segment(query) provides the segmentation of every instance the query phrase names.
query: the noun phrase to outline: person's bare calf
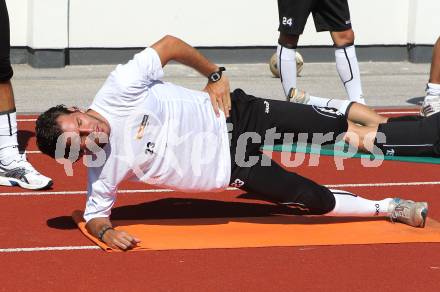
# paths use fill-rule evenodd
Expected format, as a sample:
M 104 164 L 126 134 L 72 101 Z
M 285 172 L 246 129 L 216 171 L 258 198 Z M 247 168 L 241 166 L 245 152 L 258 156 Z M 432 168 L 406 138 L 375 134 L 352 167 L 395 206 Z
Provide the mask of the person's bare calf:
M 330 33 L 335 46 L 338 47 L 343 47 L 345 46 L 354 44 L 355 37 L 354 32 L 352 29 L 348 29 L 350 30 L 347 30 L 339 32 L 332 32 Z
M 13 89 L 10 81 L 5 82 L 0 82 L 0 112 L 3 112 L 12 110 L 16 107 L 15 106 L 13 90 Z
M 435 113 L 440 111 L 440 36 L 434 46 L 431 65 L 430 76 L 429 81 L 426 88 L 426 95 L 423 102 L 420 112 L 421 115 L 425 116 L 429 116 Z
M 440 84 L 440 38 L 439 36 L 433 50 L 433 55 L 432 59 L 429 83 Z

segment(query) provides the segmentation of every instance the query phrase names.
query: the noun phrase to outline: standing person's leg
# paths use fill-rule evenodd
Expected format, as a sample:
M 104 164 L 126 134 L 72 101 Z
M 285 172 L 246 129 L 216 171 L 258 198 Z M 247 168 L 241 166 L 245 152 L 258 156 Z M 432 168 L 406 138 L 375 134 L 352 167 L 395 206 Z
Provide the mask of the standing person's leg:
M 5 152 L 13 152 L 18 154 L 16 134 L 17 129 L 16 124 L 15 104 L 12 86 L 10 80 L 13 75 L 13 70 L 10 63 L 10 42 L 9 19 L 5 0 L 0 0 L 0 162 L 5 156 Z
M 355 35 L 352 29 L 349 8 L 347 0 L 322 0 L 313 13 L 317 31 L 330 31 L 334 43 L 335 49 L 336 67 L 350 100 L 361 103 L 365 103 L 362 90 L 359 67 L 354 44 Z
M 348 95 L 350 100 L 360 103 L 365 104 L 363 96 L 360 74 L 360 71 L 355 49 L 354 42 L 354 32 L 350 29 L 349 31 L 339 32 L 332 32 L 332 37 L 335 43 L 335 51 L 336 65 L 338 73 L 343 83 Z M 345 37 L 348 33 L 349 37 Z
M 278 68 L 284 92 L 287 98 L 291 89 L 296 87 L 297 75 L 296 54 L 296 50 L 300 34 L 302 34 L 308 17 L 311 11 L 314 0 L 297 0 L 293 1 L 289 0 L 278 0 L 279 22 L 279 27 L 278 29 L 280 33 L 278 42 L 277 51 Z
M 428 85 L 427 93 L 429 94 L 436 95 L 440 96 L 440 37 L 439 37 L 436 42 L 433 51 L 433 53 L 431 65 L 430 77 Z
M 240 188 L 248 192 L 258 195 L 267 200 L 292 207 L 294 209 L 293 213 L 300 215 L 321 215 L 343 217 L 390 217 L 394 220 L 403 222 L 416 227 L 424 227 L 428 207 L 426 203 L 414 203 L 410 201 L 388 198 L 378 201 L 369 200 L 345 191 L 335 190 L 331 190 L 297 174 L 284 169 L 276 163 L 272 161 L 271 166 L 262 166 L 259 164 L 252 166 L 249 171 L 246 171 L 247 177 L 240 177 L 241 184 Z M 237 172 L 238 178 L 241 172 Z
M 440 111 L 440 37 L 439 37 L 434 47 L 433 52 L 431 66 L 430 76 L 429 81 L 426 88 L 426 96 L 423 103 L 421 110 L 421 115 L 425 116 L 429 116 L 435 113 Z
M 10 79 L 12 78 L 13 72 L 10 61 L 10 39 L 9 18 L 5 0 L 0 0 L 0 185 L 11 186 L 19 185 L 26 188 L 35 189 L 39 189 L 47 187 L 51 185 L 52 181 L 48 178 L 38 173 L 26 160 L 26 156 L 19 153 L 18 149 L 16 112 L 13 91 Z

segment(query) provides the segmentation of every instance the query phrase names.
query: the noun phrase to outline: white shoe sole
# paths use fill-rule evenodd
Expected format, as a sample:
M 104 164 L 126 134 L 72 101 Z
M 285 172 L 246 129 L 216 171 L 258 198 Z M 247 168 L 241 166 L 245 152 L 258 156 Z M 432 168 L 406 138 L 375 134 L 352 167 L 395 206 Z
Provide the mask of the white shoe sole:
M 40 185 L 36 185 L 28 184 L 20 180 L 13 178 L 0 177 L 0 185 L 5 186 L 19 186 L 26 189 L 37 190 L 48 188 L 51 186 L 52 186 L 53 182 L 54 181 L 50 180 Z

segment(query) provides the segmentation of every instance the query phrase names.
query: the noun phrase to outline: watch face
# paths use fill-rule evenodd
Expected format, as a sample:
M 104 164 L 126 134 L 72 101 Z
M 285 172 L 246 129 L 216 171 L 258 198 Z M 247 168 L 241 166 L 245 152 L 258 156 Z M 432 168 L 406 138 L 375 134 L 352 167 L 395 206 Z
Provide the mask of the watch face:
M 217 72 L 216 72 L 212 74 L 211 77 L 211 81 L 215 82 L 219 80 L 221 77 L 219 73 Z

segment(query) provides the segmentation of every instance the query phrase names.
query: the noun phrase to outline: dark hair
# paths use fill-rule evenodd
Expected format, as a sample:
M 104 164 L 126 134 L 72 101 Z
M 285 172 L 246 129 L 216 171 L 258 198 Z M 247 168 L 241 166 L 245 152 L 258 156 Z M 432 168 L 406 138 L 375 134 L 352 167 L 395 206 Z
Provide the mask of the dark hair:
M 38 148 L 44 153 L 55 159 L 56 145 L 58 138 L 63 132 L 57 122 L 57 118 L 61 115 L 66 114 L 70 114 L 71 112 L 68 108 L 63 105 L 58 105 L 51 108 L 46 111 L 39 116 L 36 122 L 36 135 Z

